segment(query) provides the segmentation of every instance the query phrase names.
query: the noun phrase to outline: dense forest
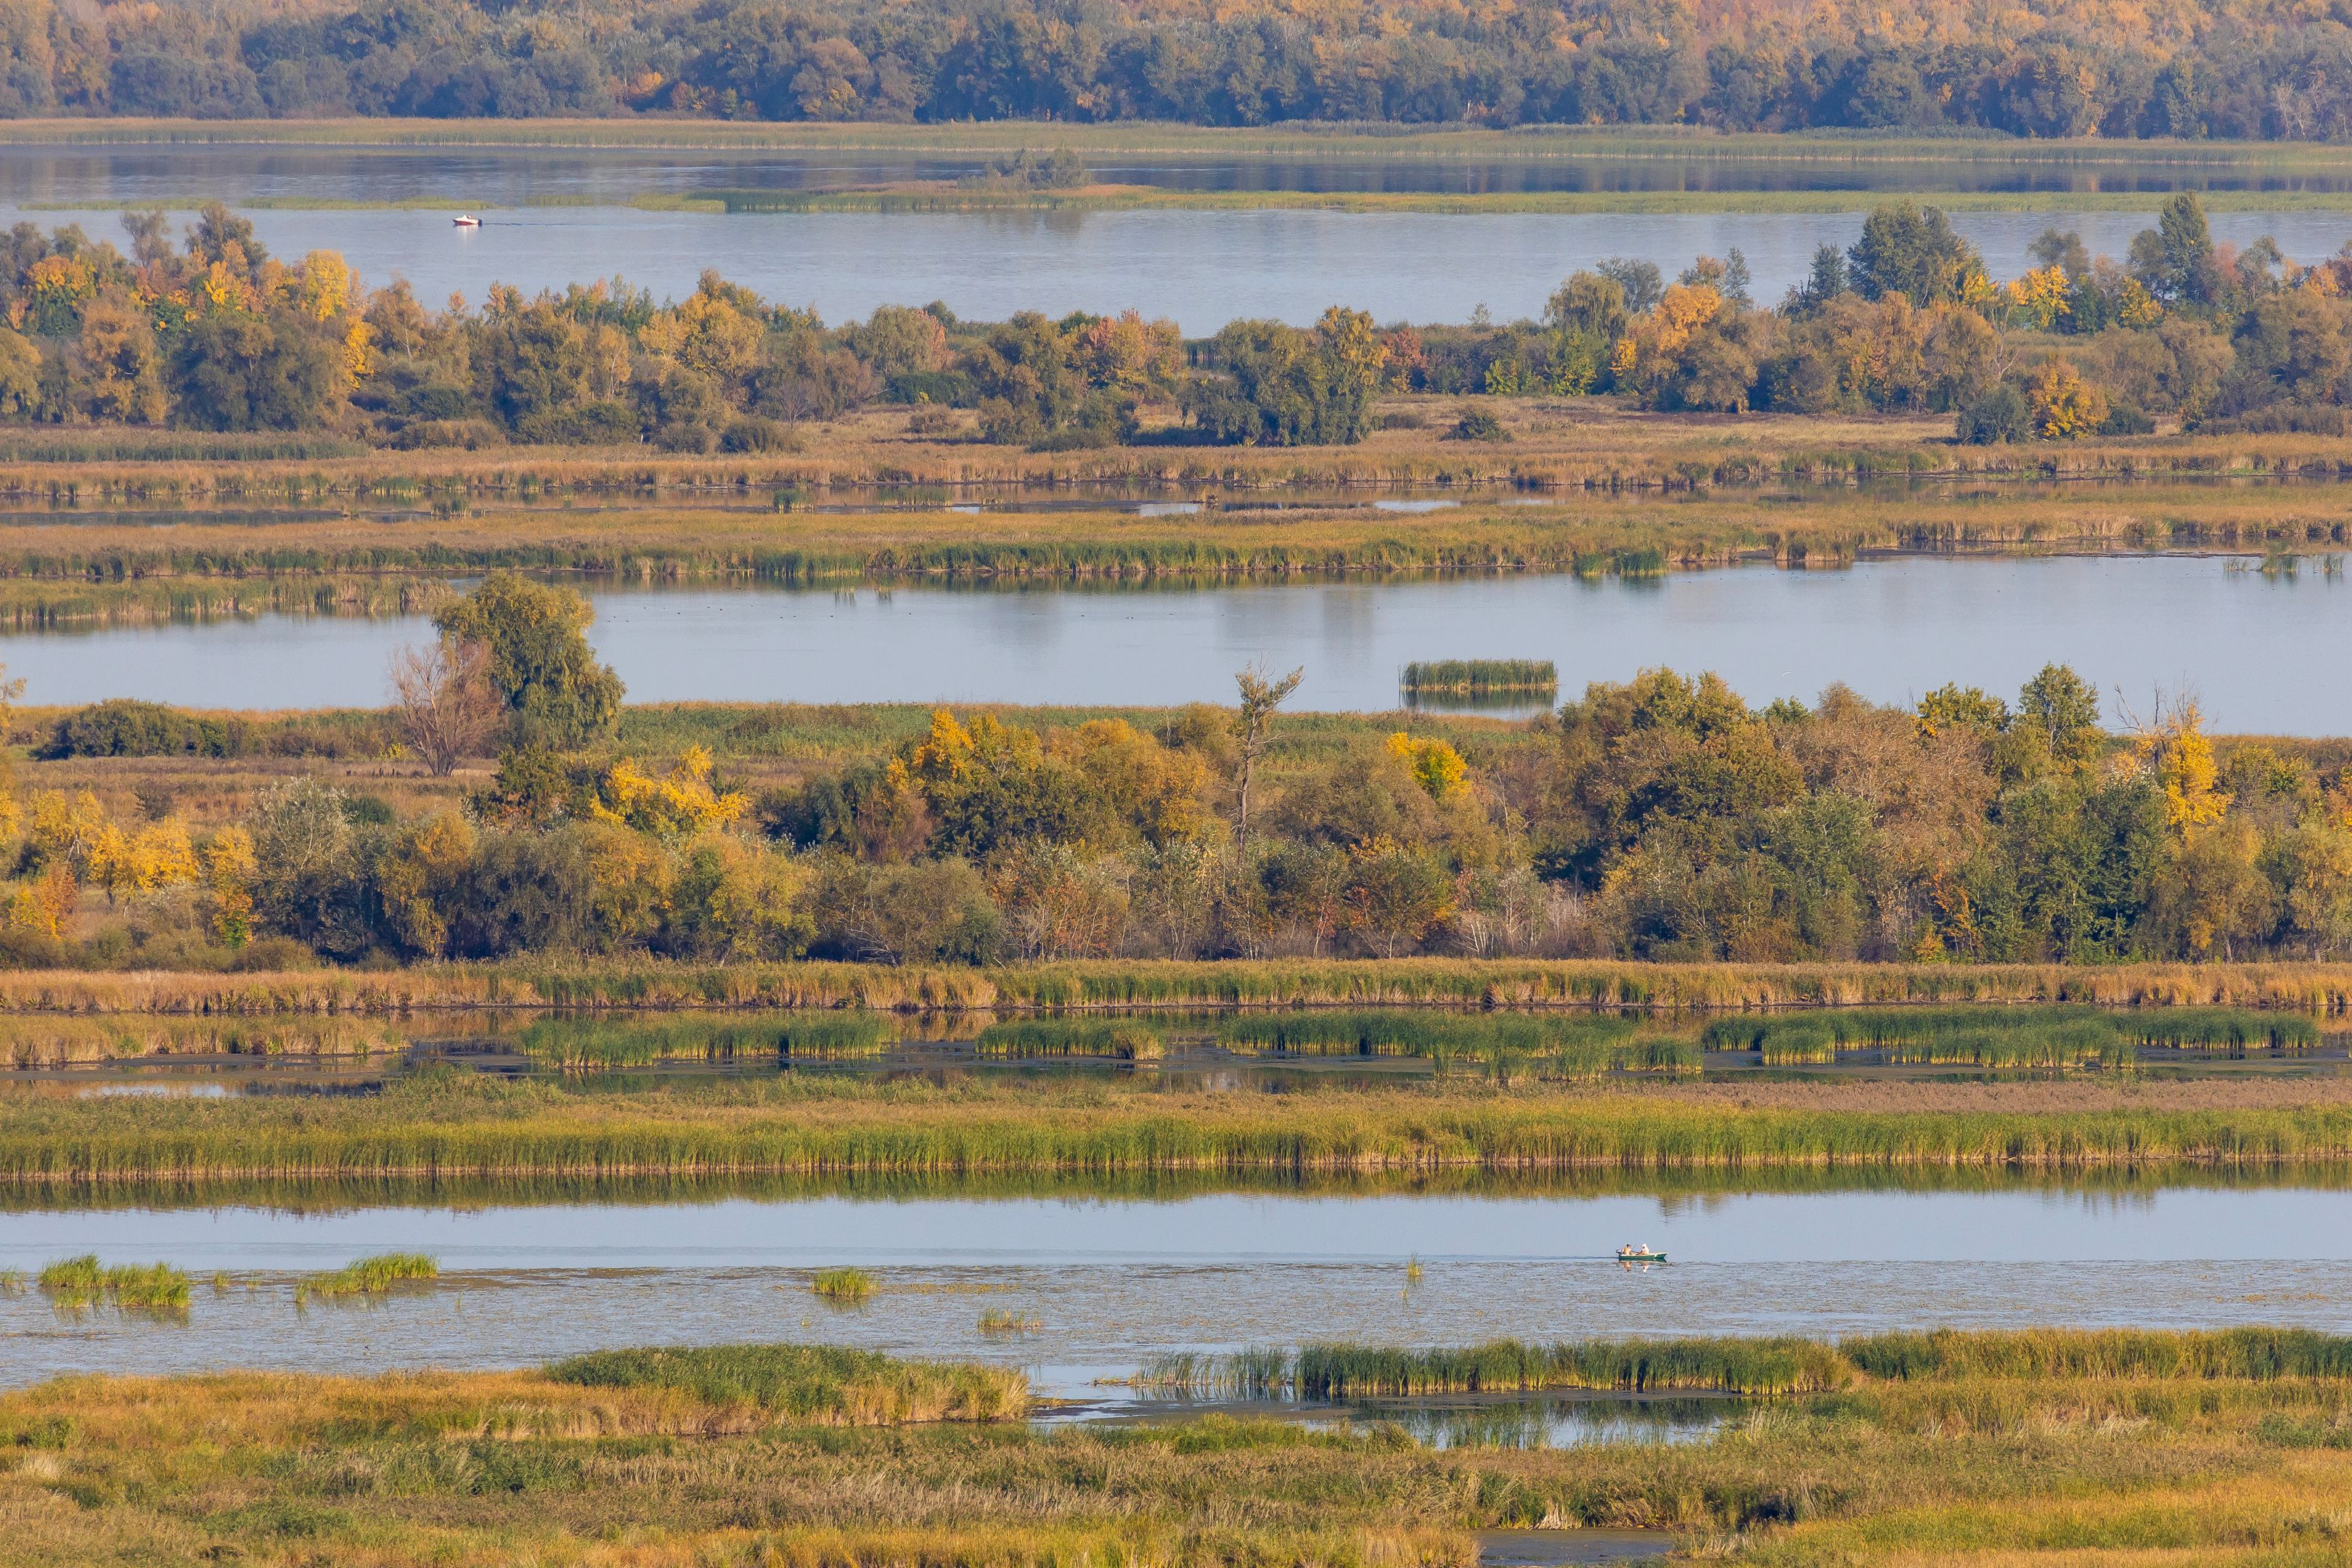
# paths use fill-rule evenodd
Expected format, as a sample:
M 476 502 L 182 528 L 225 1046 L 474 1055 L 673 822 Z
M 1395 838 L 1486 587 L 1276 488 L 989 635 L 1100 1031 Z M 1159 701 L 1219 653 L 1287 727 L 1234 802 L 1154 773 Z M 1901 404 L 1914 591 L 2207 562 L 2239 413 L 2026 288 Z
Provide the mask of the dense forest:
M 222 117 L 680 115 L 776 121 L 1161 120 L 1237 126 L 1304 120 L 1500 125 L 1698 123 L 1739 130 L 1978 128 L 2025 136 L 2343 139 L 2352 127 L 2352 29 L 2341 7 L 2256 0 L 2223 5 L 1937 5 L 1894 10 L 1842 0 L 1802 5 L 1648 1 L 1478 5 L 1202 5 L 1181 0 L 909 0 L 714 1 L 661 5 L 532 3 L 479 7 L 449 0 L 234 0 L 205 7 L 10 0 L 1 14 L 0 112 Z
M 1822 247 L 1807 282 L 1769 308 L 1751 300 L 1742 257 L 1699 258 L 1670 282 L 1650 263 L 1614 260 L 1566 279 L 1540 321 L 1413 328 L 1334 305 L 1312 329 L 1243 320 L 1202 341 L 1138 312 L 964 322 L 943 306 L 888 307 L 838 327 L 708 274 L 686 300 L 663 302 L 615 280 L 530 298 L 496 285 L 479 308 L 427 309 L 403 283 L 365 290 L 339 254 L 318 250 L 292 265 L 268 255 L 247 221 L 215 205 L 174 242 L 160 212 L 126 214 L 129 253 L 70 226 L 46 233 L 27 223 L 0 237 L 0 423 L 332 431 L 394 448 L 647 442 L 670 452 L 791 450 L 797 425 L 880 404 L 908 408 L 908 436 L 1055 449 L 1141 442 L 1309 445 L 1362 441 L 1383 393 L 1558 398 L 1604 393 L 1656 410 L 1949 413 L 1963 441 L 2061 440 L 2146 433 L 2160 416 L 2190 430 L 2342 430 L 2352 393 L 2352 253 L 2300 265 L 2266 239 L 2241 248 L 2214 243 L 2196 196 L 2180 195 L 2118 260 L 2091 256 L 2073 233 L 2045 232 L 2030 271 L 1998 285 L 1938 210 L 1896 203 L 1874 211 L 1853 247 Z M 1493 416 L 1465 405 L 1449 434 L 1470 440 L 1503 435 Z
M 144 782 L 111 809 L 89 789 L 0 789 L 16 852 L 0 941 L 11 963 L 188 968 L 590 952 L 719 960 L 812 956 L 913 963 L 1117 955 L 1203 958 L 1441 952 L 1771 961 L 1812 958 L 2110 961 L 2144 957 L 2333 956 L 2352 951 L 2352 773 L 2338 746 L 2211 741 L 2192 703 L 2103 718 L 2099 696 L 2064 667 L 2045 668 L 2011 700 L 1948 685 L 1907 709 L 1876 706 L 1841 688 L 1756 709 L 1716 678 L 1653 670 L 1626 684 L 1601 683 L 1530 723 L 1433 736 L 1424 725 L 1360 722 L 1304 752 L 1281 710 L 1297 679 L 1244 671 L 1234 706 L 1038 724 L 942 710 L 906 740 L 797 767 L 791 782 L 754 791 L 699 745 L 652 762 L 620 746 L 622 686 L 584 639 L 589 606 L 570 591 L 500 572 L 437 616 L 442 638 L 395 667 L 397 751 L 455 788 L 407 813 L 313 775 L 280 777 L 224 808 L 211 783 L 190 792 L 207 821 L 192 827 L 185 797 L 123 757 L 220 755 L 234 748 L 220 723 L 132 701 L 107 702 L 61 717 L 35 754 Z

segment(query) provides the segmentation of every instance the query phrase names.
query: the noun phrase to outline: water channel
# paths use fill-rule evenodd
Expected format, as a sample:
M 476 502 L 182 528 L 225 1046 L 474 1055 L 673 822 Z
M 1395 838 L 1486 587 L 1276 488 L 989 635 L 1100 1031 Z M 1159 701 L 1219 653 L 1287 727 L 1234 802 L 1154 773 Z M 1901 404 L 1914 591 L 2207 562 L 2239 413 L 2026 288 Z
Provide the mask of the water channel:
M 1023 1364 L 1055 1396 L 1132 1402 L 1097 1380 L 1126 1377 L 1156 1354 L 1329 1339 L 1408 1344 L 1708 1333 L 1837 1336 L 1903 1328 L 2063 1325 L 2187 1328 L 2256 1323 L 2352 1331 L 2352 1238 L 2340 1190 L 2293 1184 L 2081 1186 L 2019 1182 L 1971 1188 L 1885 1186 L 1696 1194 L 1686 1189 L 1348 1194 L 1215 1191 L 1170 1198 L 831 1194 L 544 1205 L 498 1201 L 280 1208 L 250 1203 L 0 1214 L 0 1267 L 29 1271 L 72 1252 L 178 1264 L 201 1280 L 184 1321 L 159 1322 L 108 1311 L 62 1315 L 35 1290 L 0 1298 L 0 1381 L 16 1384 L 65 1371 L 163 1372 L 238 1365 L 310 1369 L 517 1365 L 610 1344 L 775 1340 L 834 1342 Z M 446 1272 L 438 1286 L 357 1307 L 296 1307 L 298 1278 L 386 1249 L 431 1252 Z M 828 1307 L 808 1289 L 813 1270 L 847 1264 L 869 1269 L 881 1288 L 862 1308 Z M 1628 1271 L 1605 1257 L 1628 1239 L 1664 1250 L 1671 1263 Z M 974 1325 L 990 1310 L 1035 1320 L 1034 1332 L 984 1336 Z
M 1537 316 L 1566 274 L 1612 255 L 1653 260 L 1671 278 L 1697 254 L 1742 249 L 1753 274 L 1755 298 L 1771 303 L 1804 277 L 1820 244 L 1851 245 L 1864 213 L 1438 214 L 1284 211 L 717 214 L 606 207 L 527 208 L 492 213 L 479 230 L 454 230 L 446 211 L 252 209 L 257 233 L 274 254 L 299 257 L 316 247 L 341 250 L 373 285 L 404 277 L 429 307 L 457 292 L 478 306 L 494 280 L 532 291 L 618 275 L 662 298 L 688 295 L 709 267 L 772 300 L 815 309 L 830 323 L 865 316 L 878 305 L 942 302 L 965 318 L 999 321 L 1018 310 L 1114 312 L 1129 307 L 1174 320 L 1188 335 L 1209 335 L 1234 318 L 1270 317 L 1307 324 L 1335 302 L 1367 310 L 1381 321 L 1464 322 L 1483 304 L 1497 321 Z M 2150 213 L 2035 211 L 1955 213 L 1954 227 L 1979 247 L 1997 278 L 2022 271 L 2032 240 L 2050 226 L 2079 230 L 2093 253 L 2123 256 Z M 2352 233 L 2352 214 L 2284 211 L 2215 213 L 2213 237 L 2241 244 L 2271 234 L 2289 256 L 2308 262 L 2334 254 Z M 80 224 L 94 237 L 120 237 L 114 211 L 0 206 L 0 223 Z
M 1250 662 L 1307 671 L 1295 704 L 1302 709 L 1384 710 L 1397 707 L 1399 668 L 1412 660 L 1486 657 L 1554 659 L 1566 694 L 1656 666 L 1721 672 L 1751 703 L 1813 696 L 1841 679 L 1875 701 L 1905 702 L 1951 679 L 2008 694 L 2048 661 L 2068 662 L 2106 693 L 2146 713 L 2157 691 L 2198 694 L 2215 726 L 2232 732 L 2352 733 L 2352 688 L 2290 677 L 2352 663 L 2352 581 L 2315 571 L 2267 576 L 2210 555 L 2114 557 L 1889 557 L 1844 570 L 1786 571 L 1761 565 L 1630 581 L 1532 575 L 1129 590 L 906 587 L 804 591 L 709 588 L 597 592 L 593 642 L 625 679 L 632 700 L 947 701 L 1155 705 L 1231 699 L 1233 671 Z M 28 680 L 27 701 L 69 704 L 121 696 L 207 707 L 272 709 L 381 704 L 392 650 L 431 635 L 424 619 L 278 617 L 0 637 L 0 662 Z

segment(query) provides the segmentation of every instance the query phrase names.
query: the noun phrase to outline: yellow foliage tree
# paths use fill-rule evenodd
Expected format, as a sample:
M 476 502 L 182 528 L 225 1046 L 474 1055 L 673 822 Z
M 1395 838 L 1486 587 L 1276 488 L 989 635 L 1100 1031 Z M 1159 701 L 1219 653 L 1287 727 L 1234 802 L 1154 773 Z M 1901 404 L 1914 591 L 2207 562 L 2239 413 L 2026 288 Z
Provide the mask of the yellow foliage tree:
M 105 890 L 110 903 L 142 896 L 171 887 L 189 885 L 200 879 L 200 867 L 184 822 L 171 817 L 130 833 L 110 821 L 103 823 L 88 861 L 88 876 Z
M 1386 740 L 1387 752 L 1406 765 L 1418 784 L 1433 800 L 1447 800 L 1464 785 L 1467 772 L 1466 763 L 1448 742 L 1442 740 L 1417 740 L 1404 732 L 1394 732 Z
M 2201 713 L 2195 702 L 2182 702 L 2137 741 L 2142 762 L 2151 764 L 2166 800 L 2167 825 L 2185 844 L 2224 818 L 2233 800 L 2231 794 L 2218 788 L 2218 771 L 2210 742 L 2202 730 Z
M 2063 359 L 2053 358 L 2044 364 L 2028 394 L 2034 433 L 2045 439 L 2082 439 L 2096 434 L 2109 414 L 2108 399 L 2099 388 L 2084 382 L 2074 366 Z
M 252 936 L 254 900 L 251 889 L 257 872 L 255 845 L 248 832 L 241 826 L 229 826 L 217 833 L 205 847 L 203 858 L 204 879 L 213 898 L 212 925 L 215 935 L 226 947 L 245 947 Z
M 740 816 L 750 803 L 740 792 L 719 793 L 712 784 L 713 759 L 707 748 L 690 747 L 667 776 L 656 780 L 640 771 L 632 761 L 623 759 L 607 771 L 589 805 L 593 817 L 664 838 L 681 838 L 722 826 Z
M 2060 318 L 2072 314 L 2069 300 L 2072 286 L 2063 266 L 2055 264 L 2029 271 L 2009 282 L 2001 290 L 2001 300 L 2012 321 L 2042 331 L 2051 331 Z

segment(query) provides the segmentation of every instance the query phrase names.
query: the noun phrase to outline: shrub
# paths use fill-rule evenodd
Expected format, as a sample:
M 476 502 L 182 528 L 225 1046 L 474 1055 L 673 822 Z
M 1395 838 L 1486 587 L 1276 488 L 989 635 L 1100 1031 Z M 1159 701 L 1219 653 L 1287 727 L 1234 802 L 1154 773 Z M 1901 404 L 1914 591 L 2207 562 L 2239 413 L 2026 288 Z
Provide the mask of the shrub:
M 2032 433 L 2031 411 L 2022 392 L 2004 382 L 1964 407 L 1957 418 L 1956 439 L 1962 444 L 1989 445 L 2027 440 Z
M 1513 438 L 1492 410 L 1475 405 L 1464 405 L 1458 410 L 1455 423 L 1447 439 L 1497 443 L 1508 442 Z
M 48 741 L 35 753 L 44 761 L 85 757 L 138 757 L 172 755 L 218 758 L 242 754 L 246 742 L 246 725 L 241 721 L 198 717 L 152 702 L 116 698 L 80 709 L 58 720 Z

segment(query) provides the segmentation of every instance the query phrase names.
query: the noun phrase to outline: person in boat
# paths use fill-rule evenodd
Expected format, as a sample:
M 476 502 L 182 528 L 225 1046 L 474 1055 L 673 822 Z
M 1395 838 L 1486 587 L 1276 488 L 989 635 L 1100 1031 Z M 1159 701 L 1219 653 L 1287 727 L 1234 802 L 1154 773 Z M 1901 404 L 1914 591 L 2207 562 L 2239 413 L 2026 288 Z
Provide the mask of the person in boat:
M 1617 1256 L 1623 1260 L 1639 1260 L 1657 1256 L 1646 1243 L 1637 1247 L 1633 1244 L 1624 1244 L 1619 1248 Z

